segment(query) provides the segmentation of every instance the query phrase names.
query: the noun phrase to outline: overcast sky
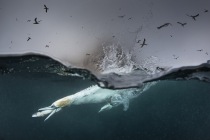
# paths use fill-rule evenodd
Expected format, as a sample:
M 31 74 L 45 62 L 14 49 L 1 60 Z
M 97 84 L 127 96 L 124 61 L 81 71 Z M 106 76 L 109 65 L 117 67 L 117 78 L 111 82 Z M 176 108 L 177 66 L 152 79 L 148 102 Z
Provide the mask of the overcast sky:
M 52 57 L 62 62 L 67 65 L 71 64 L 79 67 L 83 67 L 84 62 L 87 57 L 86 53 L 92 53 L 104 43 L 113 41 L 113 37 L 123 47 L 125 51 L 132 51 L 136 58 L 137 63 L 150 56 L 158 57 L 160 65 L 171 66 L 176 67 L 186 65 L 196 65 L 210 59 L 210 11 L 205 11 L 210 9 L 210 0 L 58 0 L 0 0 L 0 54 L 22 54 L 30 52 L 44 54 Z M 171 25 L 162 28 L 158 30 L 157 27 L 166 23 L 171 23 Z M 145 38 L 148 45 L 141 48 L 140 45 Z M 186 15 L 198 15 L 195 20 Z M 176 22 L 188 23 L 183 27 Z M 46 13 L 44 8 L 44 4 L 50 9 Z M 33 24 L 36 17 L 39 24 Z M 142 41 L 137 43 L 138 39 Z M 29 36 L 31 39 L 27 41 Z

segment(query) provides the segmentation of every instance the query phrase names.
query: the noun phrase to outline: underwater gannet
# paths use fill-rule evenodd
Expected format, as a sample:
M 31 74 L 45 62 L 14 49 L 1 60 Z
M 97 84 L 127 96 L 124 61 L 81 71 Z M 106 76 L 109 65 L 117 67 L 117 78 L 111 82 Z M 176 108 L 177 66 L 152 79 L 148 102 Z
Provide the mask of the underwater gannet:
M 126 111 L 129 107 L 129 100 L 137 97 L 144 91 L 150 88 L 151 86 L 155 84 L 155 82 L 150 83 L 144 84 L 143 84 L 142 88 L 123 89 L 119 90 L 113 90 L 100 88 L 99 86 L 95 85 L 76 93 L 72 95 L 67 96 L 56 101 L 50 106 L 39 109 L 38 112 L 35 113 L 31 116 L 34 117 L 42 117 L 48 115 L 45 121 L 50 118 L 53 114 L 59 111 L 63 108 L 67 106 L 74 105 L 86 104 L 91 103 L 107 103 L 98 111 L 101 112 L 107 110 L 109 110 L 114 107 L 116 107 L 123 104 L 124 108 L 123 110 Z

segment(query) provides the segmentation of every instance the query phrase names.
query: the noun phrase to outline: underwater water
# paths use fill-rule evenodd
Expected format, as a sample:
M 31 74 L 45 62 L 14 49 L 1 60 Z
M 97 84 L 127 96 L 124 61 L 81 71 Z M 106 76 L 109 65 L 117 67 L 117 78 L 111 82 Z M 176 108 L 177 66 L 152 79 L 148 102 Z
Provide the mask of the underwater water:
M 123 107 L 119 106 L 110 110 L 98 113 L 103 103 L 95 104 L 86 104 L 67 107 L 44 122 L 44 118 L 32 118 L 31 116 L 39 108 L 47 106 L 58 99 L 77 92 L 95 84 L 87 74 L 86 78 L 69 75 L 58 75 L 60 71 L 53 60 L 45 59 L 37 64 L 36 61 L 28 61 L 28 57 L 20 58 L 1 58 L 0 93 L 0 140 L 9 140 L 20 139 L 24 140 L 33 139 L 59 140 L 72 139 L 76 140 L 83 139 L 113 139 L 126 140 L 130 139 L 159 140 L 166 140 L 170 139 L 179 140 L 206 140 L 210 139 L 209 128 L 210 130 L 210 88 L 209 83 L 196 80 L 185 80 L 181 81 L 173 80 L 168 80 L 160 81 L 136 98 L 130 101 L 130 106 L 127 111 L 123 111 Z M 55 64 L 53 66 L 43 69 L 41 68 L 51 63 Z M 18 64 L 22 61 L 22 65 Z M 24 67 L 26 63 L 28 67 Z

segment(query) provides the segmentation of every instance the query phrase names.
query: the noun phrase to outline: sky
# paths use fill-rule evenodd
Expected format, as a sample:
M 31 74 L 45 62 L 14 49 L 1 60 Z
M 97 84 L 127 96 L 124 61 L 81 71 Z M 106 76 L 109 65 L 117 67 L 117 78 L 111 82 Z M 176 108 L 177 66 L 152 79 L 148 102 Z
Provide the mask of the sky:
M 135 58 L 135 62 L 138 63 L 147 58 L 153 56 L 159 59 L 157 63 L 162 66 L 181 67 L 179 66 L 197 65 L 205 62 L 210 59 L 210 12 L 205 12 L 205 10 L 210 10 L 210 1 L 208 0 L 148 0 L 88 0 L 35 0 L 21 0 L 17 1 L 13 0 L 0 0 L 0 55 L 22 55 L 30 53 L 40 54 L 49 56 L 68 66 L 73 66 L 81 68 L 86 68 L 85 62 L 92 57 L 92 58 L 101 50 L 102 46 L 108 42 L 114 42 L 120 45 L 126 53 L 131 53 Z M 169 26 L 158 29 L 156 28 L 170 22 Z M 188 16 L 200 14 L 195 20 Z M 146 46 L 140 47 L 144 39 L 146 39 Z M 176 22 L 188 23 L 183 27 Z M 44 8 L 44 4 L 50 9 L 46 12 Z M 39 24 L 33 24 L 36 17 Z M 27 41 L 29 37 L 32 39 Z

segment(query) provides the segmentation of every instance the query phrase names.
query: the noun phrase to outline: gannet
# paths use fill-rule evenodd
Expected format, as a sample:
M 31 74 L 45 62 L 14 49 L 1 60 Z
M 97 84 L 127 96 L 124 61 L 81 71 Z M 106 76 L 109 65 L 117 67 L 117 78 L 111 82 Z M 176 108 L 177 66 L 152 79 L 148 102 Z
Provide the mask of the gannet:
M 179 24 L 183 27 L 188 24 L 186 23 L 176 22 Z
M 199 14 L 195 15 L 186 15 L 190 17 L 194 20 L 195 21 L 196 21 L 196 17 L 200 16 L 199 15 Z
M 44 7 L 46 14 L 49 8 L 45 5 L 44 6 Z
M 156 28 L 158 29 L 162 29 L 160 28 L 166 27 L 170 25 L 172 26 L 172 24 L 170 23 L 166 23 L 158 27 Z
M 143 46 L 148 45 L 146 43 L 146 39 L 144 38 L 142 45 L 141 43 L 141 48 L 143 48 Z
M 63 108 L 67 106 L 84 104 L 93 103 L 107 103 L 99 109 L 99 113 L 106 110 L 110 110 L 111 108 L 116 107 L 120 105 L 124 106 L 123 110 L 126 111 L 129 107 L 129 100 L 137 97 L 144 91 L 148 89 L 153 85 L 156 83 L 154 82 L 150 82 L 152 83 L 143 84 L 142 88 L 123 89 L 119 90 L 113 90 L 101 88 L 97 85 L 94 85 L 88 88 L 74 94 L 67 96 L 56 101 L 49 106 L 48 107 L 40 108 L 37 112 L 32 115 L 32 117 L 42 117 L 48 115 L 45 121 L 51 117 L 54 113 L 58 112 Z
M 33 25 L 34 24 L 39 24 L 39 21 L 38 23 L 37 18 L 35 18 L 34 21 Z

